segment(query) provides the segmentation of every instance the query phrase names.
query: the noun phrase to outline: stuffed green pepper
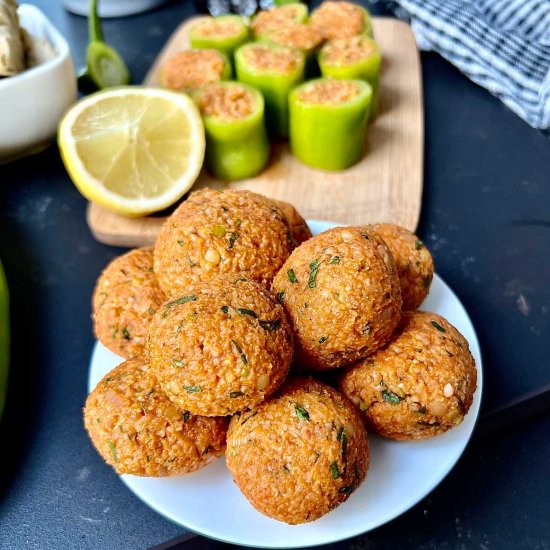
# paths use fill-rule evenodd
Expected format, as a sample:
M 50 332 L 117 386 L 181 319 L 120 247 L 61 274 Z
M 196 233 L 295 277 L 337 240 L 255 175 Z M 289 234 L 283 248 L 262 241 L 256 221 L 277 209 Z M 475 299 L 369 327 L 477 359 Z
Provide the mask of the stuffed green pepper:
M 317 168 L 328 170 L 343 170 L 357 163 L 363 157 L 365 145 L 366 131 L 372 95 L 372 87 L 362 80 L 335 80 L 322 78 L 307 82 L 294 89 L 289 96 L 290 118 L 290 146 L 294 155 L 305 164 Z
M 229 60 L 226 55 L 219 51 L 212 49 L 198 49 L 179 52 L 171 57 L 161 69 L 160 80 L 163 87 L 177 91 L 191 91 L 209 83 L 217 82 L 231 78 L 231 66 Z
M 337 79 L 361 79 L 369 83 L 373 87 L 372 114 L 376 114 L 378 103 L 379 84 L 381 61 L 381 53 L 378 44 L 372 39 L 363 35 L 359 35 L 350 37 L 332 40 L 326 43 L 322 48 L 319 54 L 319 64 L 322 76 Z
M 356 4 L 344 1 L 325 1 L 316 9 L 311 14 L 310 22 L 326 40 L 347 37 L 362 34 L 373 37 L 373 32 L 371 18 L 369 12 L 364 8 Z
M 203 18 L 193 25 L 190 31 L 190 43 L 193 48 L 202 49 L 214 49 L 222 52 L 232 61 L 234 51 L 240 46 L 249 41 L 249 29 L 245 19 L 237 15 L 227 15 L 216 17 L 207 17 Z
M 251 25 L 251 29 L 253 34 L 256 39 L 262 38 L 267 33 L 290 24 L 305 23 L 308 17 L 308 9 L 306 5 L 298 3 L 289 4 L 258 12 L 253 19 Z
M 238 180 L 254 176 L 262 170 L 269 159 L 270 147 L 264 120 L 264 100 L 262 94 L 250 86 L 236 82 L 221 82 L 204 86 L 194 94 L 194 98 L 201 112 L 205 128 L 206 140 L 206 149 L 205 160 L 207 169 L 217 178 L 225 180 Z
M 235 60 L 237 79 L 258 89 L 264 95 L 266 108 L 266 121 L 269 134 L 275 138 L 288 138 L 288 95 L 291 89 L 304 80 L 305 61 L 304 54 L 297 50 L 263 42 L 245 44 L 235 52 Z

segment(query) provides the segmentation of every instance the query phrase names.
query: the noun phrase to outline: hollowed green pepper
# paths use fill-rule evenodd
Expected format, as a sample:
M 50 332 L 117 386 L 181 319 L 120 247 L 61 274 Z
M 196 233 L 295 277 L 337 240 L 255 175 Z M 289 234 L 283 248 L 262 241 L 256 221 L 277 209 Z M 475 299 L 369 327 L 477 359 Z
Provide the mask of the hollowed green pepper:
M 328 170 L 343 170 L 355 164 L 363 157 L 365 144 L 367 123 L 372 95 L 372 87 L 362 80 L 332 80 L 322 78 L 310 81 L 294 89 L 289 96 L 290 118 L 290 144 L 293 154 L 304 163 L 313 167 Z
M 206 48 L 211 49 L 215 49 L 222 52 L 232 61 L 234 52 L 239 46 L 249 41 L 249 29 L 247 24 L 243 18 L 237 15 L 227 15 L 216 17 L 206 17 L 197 22 L 190 30 L 190 43 L 193 48 L 202 49 Z
M 262 42 L 256 42 L 241 46 L 235 53 L 235 59 L 237 78 L 240 82 L 246 83 L 258 89 L 265 97 L 266 121 L 269 133 L 275 138 L 288 138 L 288 95 L 291 89 L 304 80 L 305 59 L 301 51 Z
M 238 180 L 254 176 L 262 170 L 269 159 L 270 147 L 264 120 L 264 100 L 262 94 L 250 86 L 235 82 L 221 82 L 205 86 L 196 92 L 194 98 L 200 108 L 205 128 L 206 140 L 205 164 L 207 168 L 215 177 L 225 180 Z M 238 104 L 242 101 L 251 106 L 249 110 L 239 112 Z
M 329 41 L 325 44 L 320 51 L 318 59 L 322 76 L 337 79 L 357 79 L 364 80 L 372 86 L 373 90 L 372 109 L 371 114 L 375 115 L 378 109 L 379 81 L 380 77 L 381 55 L 379 45 L 371 38 L 363 35 Z

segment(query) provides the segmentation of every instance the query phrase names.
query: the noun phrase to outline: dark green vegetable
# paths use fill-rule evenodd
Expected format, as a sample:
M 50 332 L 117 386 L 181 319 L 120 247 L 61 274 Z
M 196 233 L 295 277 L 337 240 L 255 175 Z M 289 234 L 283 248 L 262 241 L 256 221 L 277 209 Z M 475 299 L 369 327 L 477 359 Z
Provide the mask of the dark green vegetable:
M 228 250 L 231 250 L 233 247 L 238 237 L 238 234 L 234 232 L 231 232 L 229 235 L 229 243 Z
M 236 341 L 232 339 L 231 341 L 235 347 L 235 348 L 240 355 L 240 358 L 243 363 L 243 364 L 248 365 L 248 362 L 246 356 L 243 351 L 239 345 Z
M 256 319 L 257 318 L 257 314 L 252 310 L 244 308 L 237 308 L 237 312 L 241 315 L 243 316 L 247 315 L 252 317 Z
M 202 391 L 200 386 L 198 385 L 194 385 L 196 386 L 184 386 L 184 389 L 189 393 L 198 393 Z
M 130 333 L 127 328 L 123 328 L 122 331 L 122 335 L 125 340 L 130 340 L 132 337 Z
M 333 462 L 330 466 L 331 472 L 333 479 L 336 479 L 340 477 L 340 474 L 337 462 Z
M 402 400 L 402 398 L 398 395 L 386 389 L 385 389 L 381 391 L 384 401 L 385 401 L 393 405 L 399 404 Z
M 354 471 L 354 474 L 357 480 L 360 480 L 361 474 L 360 476 L 360 472 L 356 464 L 355 463 L 353 467 Z
M 351 486 L 345 486 L 340 488 L 338 492 L 342 494 L 349 494 L 353 492 L 353 486 L 349 485 Z
M 175 300 L 167 303 L 165 307 L 165 311 L 162 317 L 166 317 L 173 306 L 180 305 L 190 302 L 198 300 L 197 299 L 195 295 L 188 295 L 190 296 L 185 296 Z
M 188 411 L 186 411 L 182 413 L 182 418 L 185 423 L 187 423 L 190 417 L 190 412 Z
M 430 276 L 426 276 L 423 281 L 424 287 L 428 287 L 430 284 L 431 280 Z
M 310 273 L 308 282 L 308 286 L 311 288 L 315 288 L 316 286 L 316 279 L 320 264 L 319 259 L 314 259 L 309 265 Z
M 277 301 L 281 302 L 284 298 L 284 292 L 278 292 L 276 296 L 277 300 Z
M 230 393 L 230 398 L 237 398 L 242 396 L 245 394 L 241 391 L 233 391 L 231 392 Z
M 118 463 L 119 461 L 118 454 L 116 446 L 114 442 L 109 440 L 108 443 L 111 453 L 115 462 Z
M 446 331 L 445 328 L 444 328 L 435 321 L 432 320 L 431 323 L 437 330 L 443 333 L 447 332 Z
M 295 403 L 295 407 L 296 415 L 300 420 L 305 420 L 309 421 L 310 419 L 309 413 L 307 411 L 304 407 L 297 403 Z
M 330 265 L 335 264 L 339 264 L 340 262 L 340 257 L 338 256 L 334 256 L 329 260 L 328 264 Z
M 220 308 L 223 313 L 228 314 L 229 312 L 229 306 L 223 306 Z
M 415 248 L 416 250 L 420 250 L 420 249 L 424 248 L 424 243 L 423 245 L 422 241 L 421 241 L 417 239 L 415 242 Z
M 319 344 L 322 344 L 328 340 L 328 339 L 329 338 L 324 336 L 319 339 Z
M 269 321 L 259 320 L 259 323 L 262 328 L 267 331 L 270 332 L 274 331 L 279 329 L 281 324 L 281 319 L 278 319 L 274 321 Z
M 296 282 L 297 284 L 297 279 L 293 269 L 289 269 L 287 272 L 288 277 L 291 283 L 295 284 Z
M 182 367 L 184 366 L 184 362 L 175 358 L 172 359 L 172 364 L 177 367 Z

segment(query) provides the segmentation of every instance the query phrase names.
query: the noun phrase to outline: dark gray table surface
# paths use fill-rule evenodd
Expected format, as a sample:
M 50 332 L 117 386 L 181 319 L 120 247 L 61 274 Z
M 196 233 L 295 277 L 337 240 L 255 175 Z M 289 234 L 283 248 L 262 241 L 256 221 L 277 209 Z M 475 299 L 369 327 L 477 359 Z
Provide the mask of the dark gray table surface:
M 97 276 L 106 263 L 123 250 L 97 244 L 85 224 L 85 202 L 68 179 L 55 145 L 42 154 L 0 167 L 0 254 L 6 270 L 12 298 L 13 347 L 10 391 L 6 413 L 0 429 L 0 549 L 145 548 L 181 535 L 185 531 L 151 511 L 127 490 L 91 447 L 83 428 L 80 411 L 85 399 L 87 372 L 93 341 L 89 299 Z M 550 387 L 550 141 L 548 136 L 529 127 L 487 92 L 473 84 L 435 53 L 422 53 L 426 118 L 425 180 L 421 220 L 418 231 L 434 254 L 437 270 L 463 301 L 478 332 L 484 360 L 485 386 L 482 408 L 484 419 L 502 418 L 497 411 L 529 393 Z M 334 549 L 466 549 L 550 549 L 550 417 L 546 411 L 526 419 L 527 404 L 520 404 L 508 414 L 504 427 L 478 432 L 462 458 L 442 484 L 408 513 L 368 534 L 330 547 Z M 189 2 L 172 2 L 148 14 L 105 22 L 106 39 L 122 53 L 138 83 L 173 29 L 193 11 Z M 56 0 L 31 0 L 49 16 L 69 41 L 77 65 L 82 65 L 87 34 L 85 19 L 67 14 Z M 196 548 L 218 548 L 220 543 L 196 540 Z M 548 404 L 539 400 L 537 410 Z

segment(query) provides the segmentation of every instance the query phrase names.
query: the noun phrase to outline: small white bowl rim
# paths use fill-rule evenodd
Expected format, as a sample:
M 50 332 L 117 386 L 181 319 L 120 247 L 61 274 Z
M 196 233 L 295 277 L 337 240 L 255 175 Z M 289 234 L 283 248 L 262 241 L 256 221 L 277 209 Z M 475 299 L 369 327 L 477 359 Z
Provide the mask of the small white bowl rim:
M 22 19 L 35 19 L 41 26 L 47 30 L 49 41 L 55 53 L 54 57 L 34 67 L 27 69 L 20 73 L 0 80 L 0 93 L 3 89 L 21 82 L 26 79 L 32 79 L 35 75 L 49 71 L 61 64 L 70 54 L 70 50 L 68 44 L 64 38 L 54 25 L 40 9 L 35 6 L 28 4 L 21 4 L 17 10 Z

